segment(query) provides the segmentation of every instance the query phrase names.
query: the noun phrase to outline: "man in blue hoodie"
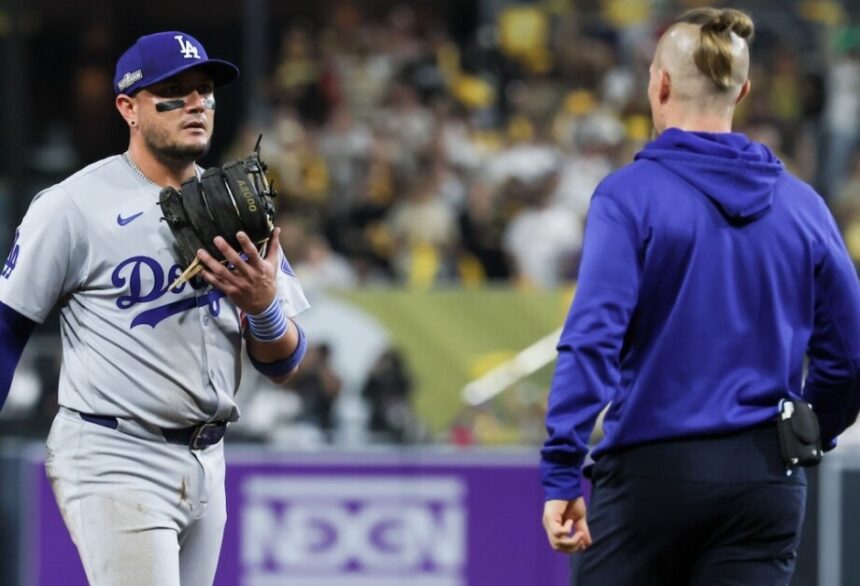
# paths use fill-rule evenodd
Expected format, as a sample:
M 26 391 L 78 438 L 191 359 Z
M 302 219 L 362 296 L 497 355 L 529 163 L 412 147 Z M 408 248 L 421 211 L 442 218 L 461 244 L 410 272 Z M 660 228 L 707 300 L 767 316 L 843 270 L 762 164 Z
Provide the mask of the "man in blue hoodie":
M 584 551 L 576 578 L 578 586 L 714 585 L 719 584 L 786 585 L 793 571 L 805 507 L 806 483 L 802 468 L 788 472 L 781 458 L 775 421 L 780 399 L 806 399 L 818 414 L 824 447 L 833 448 L 836 436 L 855 421 L 860 404 L 860 284 L 836 226 L 818 193 L 790 174 L 766 147 L 730 130 L 734 106 L 750 91 L 748 43 L 754 30 L 748 15 L 735 10 L 698 9 L 685 14 L 660 39 L 650 71 L 649 96 L 657 138 L 643 149 L 632 164 L 608 176 L 595 191 L 589 210 L 578 289 L 558 345 L 558 361 L 550 392 L 547 419 L 548 438 L 542 451 L 542 476 L 546 500 L 543 521 L 552 548 L 564 552 Z M 607 406 L 602 440 L 593 451 L 593 496 L 587 516 L 579 477 L 597 415 Z M 804 356 L 808 357 L 808 374 L 803 381 Z

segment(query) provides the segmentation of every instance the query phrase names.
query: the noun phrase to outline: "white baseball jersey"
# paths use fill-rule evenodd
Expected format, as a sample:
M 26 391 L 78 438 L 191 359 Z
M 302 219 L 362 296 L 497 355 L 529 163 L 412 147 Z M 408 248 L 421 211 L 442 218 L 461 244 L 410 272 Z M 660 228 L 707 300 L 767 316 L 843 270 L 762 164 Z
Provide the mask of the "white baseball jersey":
M 236 420 L 239 414 L 233 398 L 240 380 L 242 335 L 239 310 L 219 291 L 207 286 L 194 291 L 190 283 L 167 289 L 184 268 L 177 265 L 173 237 L 158 205 L 159 188 L 135 173 L 120 155 L 96 162 L 36 196 L 17 231 L 10 260 L 0 277 L 0 301 L 39 324 L 59 302 L 64 357 L 59 386 L 59 404 L 84 413 L 135 419 L 163 427 L 184 427 L 208 420 Z M 287 314 L 292 317 L 310 307 L 300 285 L 282 252 L 277 291 Z

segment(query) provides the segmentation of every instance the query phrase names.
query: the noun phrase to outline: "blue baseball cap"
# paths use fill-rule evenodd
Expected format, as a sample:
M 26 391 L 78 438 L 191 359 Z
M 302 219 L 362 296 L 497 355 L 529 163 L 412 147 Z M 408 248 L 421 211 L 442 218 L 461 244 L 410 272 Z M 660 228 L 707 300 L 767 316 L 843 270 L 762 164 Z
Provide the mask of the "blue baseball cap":
M 131 94 L 140 89 L 164 80 L 190 68 L 197 67 L 205 69 L 212 77 L 216 87 L 226 85 L 236 80 L 239 76 L 239 69 L 230 62 L 217 59 L 209 59 L 203 45 L 195 38 L 189 34 L 177 31 L 167 31 L 141 36 L 118 60 L 114 80 L 114 89 L 116 94 Z

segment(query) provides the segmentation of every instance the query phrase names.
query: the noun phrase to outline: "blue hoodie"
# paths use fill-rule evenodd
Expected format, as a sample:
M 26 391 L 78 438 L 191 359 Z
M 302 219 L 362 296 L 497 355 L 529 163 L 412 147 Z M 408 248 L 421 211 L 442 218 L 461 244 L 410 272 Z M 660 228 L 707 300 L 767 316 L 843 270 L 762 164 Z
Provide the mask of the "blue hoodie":
M 825 443 L 832 446 L 836 436 L 856 419 L 860 402 L 860 284 L 832 217 L 817 192 L 791 175 L 767 148 L 738 133 L 694 133 L 669 128 L 640 152 L 633 163 L 608 176 L 597 188 L 590 205 L 577 291 L 558 345 L 558 360 L 550 391 L 547 418 L 548 438 L 541 452 L 545 498 L 569 500 L 580 495 L 580 469 L 588 448 L 588 440 L 600 410 L 611 402 L 603 423 L 604 438 L 593 450 L 594 459 L 609 450 L 655 441 L 732 433 L 775 419 L 779 399 L 804 396 L 817 410 Z M 804 355 L 809 359 L 807 379 L 803 380 Z

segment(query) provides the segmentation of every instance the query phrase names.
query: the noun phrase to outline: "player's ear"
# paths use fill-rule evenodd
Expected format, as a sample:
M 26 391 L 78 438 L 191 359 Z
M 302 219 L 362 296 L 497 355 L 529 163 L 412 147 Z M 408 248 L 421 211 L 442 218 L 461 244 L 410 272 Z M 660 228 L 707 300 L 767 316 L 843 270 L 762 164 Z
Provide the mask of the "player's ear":
M 664 70 L 660 69 L 658 72 L 659 78 L 659 85 L 658 96 L 661 104 L 665 104 L 671 95 L 671 79 L 668 73 Z
M 115 104 L 117 109 L 130 128 L 137 125 L 137 118 L 136 103 L 134 99 L 125 94 L 120 94 L 116 97 Z
M 748 78 L 742 86 L 737 99 L 736 104 L 740 102 L 744 98 L 748 95 L 751 88 L 751 80 Z

